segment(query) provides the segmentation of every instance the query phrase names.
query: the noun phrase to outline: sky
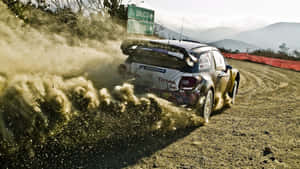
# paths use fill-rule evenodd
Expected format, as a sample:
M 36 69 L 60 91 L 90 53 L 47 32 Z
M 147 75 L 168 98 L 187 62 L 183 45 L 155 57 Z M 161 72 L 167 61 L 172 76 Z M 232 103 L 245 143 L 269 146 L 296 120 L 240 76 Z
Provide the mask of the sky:
M 225 0 L 153 0 L 128 0 L 132 3 L 136 3 L 139 6 L 149 8 L 155 10 L 156 14 L 156 22 L 175 29 L 180 29 L 182 23 L 186 26 L 192 29 L 206 29 L 218 27 L 230 27 L 239 30 L 249 30 L 254 29 L 278 22 L 300 22 L 300 0 Z

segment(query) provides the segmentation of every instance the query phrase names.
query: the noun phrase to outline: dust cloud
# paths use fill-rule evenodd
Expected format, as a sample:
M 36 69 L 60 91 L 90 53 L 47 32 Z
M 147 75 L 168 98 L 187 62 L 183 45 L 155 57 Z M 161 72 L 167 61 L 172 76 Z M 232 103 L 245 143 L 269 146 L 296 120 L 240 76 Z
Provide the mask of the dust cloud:
M 9 12 L 1 1 L 0 3 L 0 104 L 0 157 L 14 155 L 21 153 L 31 158 L 36 156 L 37 150 L 51 141 L 64 146 L 73 146 L 96 143 L 106 139 L 114 140 L 134 136 L 141 136 L 154 131 L 165 132 L 182 128 L 202 125 L 203 120 L 192 112 L 174 106 L 167 101 L 150 94 L 135 95 L 133 85 L 121 82 L 117 72 L 117 66 L 126 59 L 119 49 L 121 40 L 101 42 L 93 40 L 81 40 L 76 37 L 65 37 L 42 30 L 31 28 Z M 67 43 L 70 39 L 77 42 L 73 47 Z

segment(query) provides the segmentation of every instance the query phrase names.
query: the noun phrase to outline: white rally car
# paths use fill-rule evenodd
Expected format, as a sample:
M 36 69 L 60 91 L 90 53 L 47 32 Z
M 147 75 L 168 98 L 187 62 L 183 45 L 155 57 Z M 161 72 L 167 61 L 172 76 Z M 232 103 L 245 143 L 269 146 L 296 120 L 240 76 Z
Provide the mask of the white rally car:
M 122 52 L 129 56 L 123 65 L 122 63 L 119 68 L 119 72 L 125 76 L 134 78 L 135 85 L 152 92 L 179 105 L 185 105 L 196 108 L 201 116 L 208 122 L 209 118 L 214 107 L 221 100 L 217 98 L 228 94 L 232 99 L 232 103 L 234 103 L 238 89 L 240 78 L 239 71 L 226 64 L 223 56 L 217 48 L 196 42 L 172 40 L 144 40 L 130 39 L 124 41 L 121 46 Z

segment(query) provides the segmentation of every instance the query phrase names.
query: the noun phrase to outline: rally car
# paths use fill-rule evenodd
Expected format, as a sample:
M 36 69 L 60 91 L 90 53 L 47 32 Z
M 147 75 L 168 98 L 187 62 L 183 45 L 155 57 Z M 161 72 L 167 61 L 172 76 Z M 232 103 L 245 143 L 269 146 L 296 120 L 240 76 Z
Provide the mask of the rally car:
M 124 54 L 128 56 L 124 64 L 119 65 L 119 72 L 125 76 L 133 77 L 135 85 L 150 91 L 179 105 L 184 105 L 195 108 L 207 123 L 214 108 L 221 99 L 217 98 L 227 95 L 231 97 L 232 105 L 235 101 L 238 90 L 240 79 L 239 71 L 226 64 L 224 57 L 217 48 L 196 42 L 192 41 L 176 40 L 151 40 L 129 39 L 122 42 L 121 49 Z

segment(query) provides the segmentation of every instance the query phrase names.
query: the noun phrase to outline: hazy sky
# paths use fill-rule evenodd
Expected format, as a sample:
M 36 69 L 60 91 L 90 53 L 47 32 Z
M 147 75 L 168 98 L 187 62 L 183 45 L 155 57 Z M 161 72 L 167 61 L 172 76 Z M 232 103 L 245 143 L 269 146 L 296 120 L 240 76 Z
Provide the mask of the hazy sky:
M 156 21 L 165 25 L 179 28 L 183 19 L 184 25 L 190 25 L 191 27 L 206 28 L 211 28 L 220 26 L 233 27 L 239 29 L 251 29 L 277 22 L 300 22 L 300 0 L 143 0 L 145 3 L 139 3 L 139 0 L 133 0 L 130 2 L 137 2 L 137 5 L 153 9 L 156 11 Z

